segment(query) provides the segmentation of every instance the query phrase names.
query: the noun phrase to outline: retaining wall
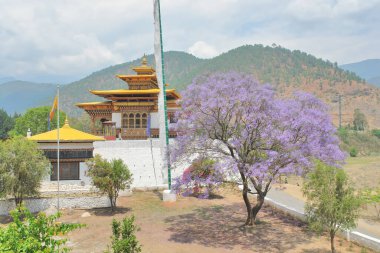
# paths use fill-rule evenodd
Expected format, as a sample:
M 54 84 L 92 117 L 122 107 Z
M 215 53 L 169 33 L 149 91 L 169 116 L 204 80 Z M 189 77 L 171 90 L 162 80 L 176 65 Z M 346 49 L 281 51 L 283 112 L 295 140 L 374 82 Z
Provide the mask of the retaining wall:
M 86 208 L 84 209 L 93 208 L 110 207 L 110 203 L 108 197 L 104 196 L 83 196 L 79 197 L 60 197 L 60 208 Z M 24 200 L 24 204 L 30 211 L 34 213 L 43 211 L 51 207 L 57 207 L 57 202 L 58 204 L 57 198 L 33 198 Z M 15 205 L 14 200 L 0 200 L 0 215 L 7 215 L 11 210 L 15 209 Z

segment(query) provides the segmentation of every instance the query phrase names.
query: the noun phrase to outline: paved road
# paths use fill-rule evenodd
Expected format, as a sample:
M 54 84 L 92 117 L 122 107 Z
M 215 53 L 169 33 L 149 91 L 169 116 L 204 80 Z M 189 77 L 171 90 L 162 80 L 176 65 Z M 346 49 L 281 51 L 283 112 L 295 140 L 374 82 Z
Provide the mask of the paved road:
M 279 189 L 274 188 L 269 191 L 267 197 L 270 199 L 280 204 L 298 212 L 303 214 L 304 212 L 304 203 L 302 200 L 298 199 Z M 366 223 L 366 224 L 361 226 L 359 223 L 359 226 L 353 231 L 356 231 L 366 235 L 374 238 L 380 241 L 380 227 L 373 224 Z

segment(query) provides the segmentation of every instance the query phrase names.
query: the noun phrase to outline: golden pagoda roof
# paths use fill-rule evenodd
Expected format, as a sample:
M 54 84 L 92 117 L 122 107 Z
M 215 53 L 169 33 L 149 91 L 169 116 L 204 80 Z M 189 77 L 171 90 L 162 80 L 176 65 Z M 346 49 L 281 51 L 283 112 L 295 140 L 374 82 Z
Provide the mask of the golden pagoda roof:
M 112 101 L 106 101 L 102 102 L 90 102 L 78 103 L 74 104 L 79 107 L 88 107 L 105 108 L 110 108 L 112 105 Z
M 62 126 L 59 130 L 59 138 L 60 142 L 85 142 L 102 141 L 106 140 L 102 137 L 96 136 L 71 128 L 69 124 L 67 119 L 66 118 L 64 126 Z M 57 142 L 57 129 L 29 137 L 27 138 L 31 140 L 39 142 Z
M 95 95 L 103 96 L 116 95 L 137 95 L 154 94 L 158 94 L 160 91 L 160 89 L 156 89 L 136 90 L 120 89 L 118 90 L 90 90 L 91 93 Z M 178 98 L 182 97 L 177 93 L 175 89 L 167 89 L 166 91 L 167 95 L 171 95 L 177 98 Z
M 147 65 L 148 62 L 146 58 L 146 57 L 145 53 L 142 59 L 141 65 L 136 67 L 132 68 L 138 75 L 147 74 L 153 74 L 155 71 L 152 67 Z

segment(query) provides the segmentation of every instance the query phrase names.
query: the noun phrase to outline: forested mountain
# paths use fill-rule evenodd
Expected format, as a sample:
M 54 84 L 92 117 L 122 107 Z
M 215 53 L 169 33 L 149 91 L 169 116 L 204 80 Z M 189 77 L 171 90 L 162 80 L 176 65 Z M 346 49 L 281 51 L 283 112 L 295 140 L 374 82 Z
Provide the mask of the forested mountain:
M 346 70 L 351 71 L 355 73 L 359 76 L 367 80 L 368 83 L 374 84 L 380 87 L 380 59 L 369 59 L 360 62 L 342 65 L 340 67 Z
M 56 90 L 56 86 L 52 84 L 46 84 L 29 82 L 21 81 L 12 81 L 0 84 L 0 108 L 2 108 L 10 114 L 16 113 L 22 113 L 28 108 L 46 104 L 53 99 Z
M 280 95 L 288 96 L 296 90 L 302 90 L 313 93 L 331 105 L 331 113 L 336 123 L 338 110 L 337 94 L 343 95 L 342 103 L 343 113 L 343 124 L 349 124 L 352 120 L 352 116 L 355 108 L 362 110 L 366 115 L 371 127 L 380 127 L 380 89 L 365 83 L 364 79 L 353 73 L 342 69 L 334 63 L 320 59 L 298 50 L 293 51 L 277 46 L 273 47 L 258 45 L 247 45 L 229 51 L 211 59 L 200 59 L 186 53 L 173 51 L 165 53 L 166 81 L 174 88 L 182 90 L 196 77 L 200 75 L 215 72 L 236 71 L 253 74 L 259 81 L 271 83 L 279 91 Z M 119 89 L 127 88 L 127 84 L 116 77 L 117 74 L 133 74 L 132 67 L 140 65 L 141 58 L 134 61 L 120 64 L 95 72 L 87 77 L 75 82 L 66 85 L 61 88 L 61 104 L 63 109 L 72 116 L 78 116 L 83 112 L 75 107 L 75 103 L 82 102 L 99 101 L 104 100 L 91 94 L 88 90 L 95 89 Z M 149 64 L 153 65 L 153 56 L 149 54 L 148 59 Z

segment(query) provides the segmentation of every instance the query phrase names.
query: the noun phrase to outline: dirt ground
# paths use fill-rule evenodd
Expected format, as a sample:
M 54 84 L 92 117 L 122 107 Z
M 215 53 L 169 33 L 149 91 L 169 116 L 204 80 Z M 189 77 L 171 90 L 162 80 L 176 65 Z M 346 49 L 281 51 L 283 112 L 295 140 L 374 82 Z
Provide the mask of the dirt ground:
M 253 252 L 302 252 L 306 253 L 329 252 L 329 240 L 326 235 L 318 236 L 308 231 L 305 224 L 265 205 L 259 216 L 260 223 L 249 228 L 242 226 L 245 219 L 245 208 L 239 193 L 224 189 L 218 196 L 210 200 L 203 200 L 192 197 L 180 198 L 175 203 L 162 203 L 160 192 L 136 192 L 130 197 L 121 197 L 118 202 L 119 208 L 114 214 L 108 209 L 76 210 L 65 210 L 61 221 L 87 224 L 87 227 L 70 233 L 69 238 L 73 252 L 103 252 L 110 242 L 111 230 L 111 223 L 113 218 L 119 220 L 126 216 L 135 215 L 137 224 L 140 228 L 136 236 L 142 245 L 142 252 L 149 253 L 219 253 L 232 252 L 236 253 Z M 338 252 L 372 252 L 369 250 L 364 251 L 361 247 L 336 237 L 336 247 Z M 80 216 L 85 212 L 89 212 L 92 216 L 83 218 Z

